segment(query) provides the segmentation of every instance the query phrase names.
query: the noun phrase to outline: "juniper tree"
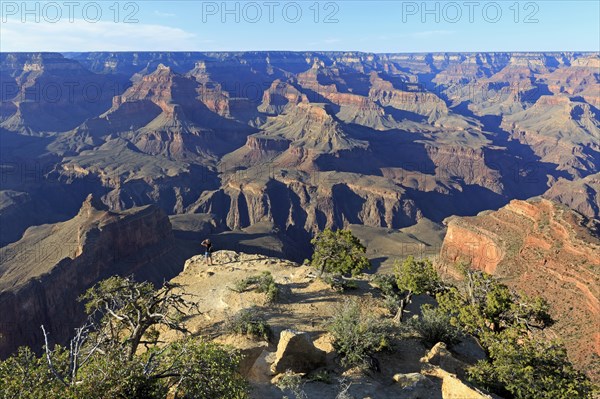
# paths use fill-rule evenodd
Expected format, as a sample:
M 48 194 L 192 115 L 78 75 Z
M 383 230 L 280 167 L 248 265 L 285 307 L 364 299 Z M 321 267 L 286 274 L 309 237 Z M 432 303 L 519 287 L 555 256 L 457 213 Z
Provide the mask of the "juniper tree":
M 321 276 L 325 272 L 346 275 L 350 274 L 354 276 L 359 274 L 370 267 L 370 262 L 365 255 L 367 249 L 353 233 L 348 230 L 336 230 L 326 229 L 316 235 L 311 242 L 314 246 L 314 251 L 310 264 L 318 270 Z

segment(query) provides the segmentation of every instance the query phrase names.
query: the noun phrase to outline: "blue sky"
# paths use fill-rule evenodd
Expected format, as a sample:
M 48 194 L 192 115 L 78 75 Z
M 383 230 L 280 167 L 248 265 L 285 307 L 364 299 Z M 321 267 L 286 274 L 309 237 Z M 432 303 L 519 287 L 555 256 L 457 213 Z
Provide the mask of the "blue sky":
M 0 6 L 0 51 L 76 51 L 125 50 L 152 51 L 312 50 L 356 50 L 372 52 L 541 51 L 559 50 L 600 51 L 600 1 L 420 1 L 238 1 L 96 1 L 75 1 L 76 6 L 69 6 L 62 0 L 51 2 L 27 2 L 2 0 Z

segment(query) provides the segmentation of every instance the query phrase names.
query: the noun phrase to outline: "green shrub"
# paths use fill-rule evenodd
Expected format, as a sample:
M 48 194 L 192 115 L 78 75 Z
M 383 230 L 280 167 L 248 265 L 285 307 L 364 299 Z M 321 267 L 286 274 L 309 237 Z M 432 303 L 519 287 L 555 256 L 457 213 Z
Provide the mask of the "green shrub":
M 398 296 L 399 292 L 396 281 L 396 276 L 389 274 L 377 274 L 372 277 L 371 283 L 381 291 L 383 296 Z
M 102 399 L 107 398 L 130 398 L 135 399 L 164 397 L 168 392 L 170 383 L 168 379 L 152 378 L 154 374 L 145 373 L 143 364 L 149 360 L 149 354 L 137 355 L 131 360 L 123 357 L 120 350 L 106 352 L 103 356 L 94 356 L 79 374 L 79 379 L 84 382 L 72 387 L 77 393 L 77 397 Z M 159 356 L 150 363 L 167 367 L 168 361 L 166 356 Z M 150 352 L 156 353 L 154 349 Z
M 328 384 L 332 383 L 331 378 L 331 377 L 327 369 L 321 369 L 310 374 L 308 377 L 309 380 L 315 382 L 322 382 Z
M 113 352 L 94 357 L 81 372 L 80 382 L 72 388 L 76 398 L 97 399 L 115 398 L 140 399 L 164 399 L 170 391 L 175 398 L 216 399 L 248 398 L 248 385 L 238 371 L 240 357 L 238 353 L 216 344 L 205 342 L 196 338 L 186 338 L 166 345 L 162 348 L 153 348 L 147 352 L 138 355 L 131 361 L 123 358 L 119 352 Z
M 308 399 L 308 395 L 306 393 L 303 389 L 304 383 L 302 382 L 302 378 L 300 374 L 293 373 L 291 370 L 287 370 L 284 374 L 283 373 L 275 385 L 284 392 L 288 392 L 292 394 L 295 399 Z M 290 399 L 287 395 L 282 398 L 285 399 Z
M 369 359 L 373 354 L 390 346 L 390 331 L 389 326 L 386 322 L 376 318 L 367 310 L 362 307 L 360 303 L 354 300 L 348 299 L 336 308 L 333 316 L 328 324 L 328 330 L 333 336 L 334 340 L 333 345 L 342 358 L 341 361 L 343 366 L 354 366 L 367 367 Z
M 439 286 L 439 277 L 432 263 L 429 259 L 416 260 L 413 256 L 408 256 L 403 263 L 395 263 L 395 269 L 396 283 L 398 288 L 403 291 L 407 291 L 411 294 L 421 294 L 435 291 Z
M 515 293 L 507 286 L 501 283 L 494 277 L 484 272 L 471 270 L 465 265 L 461 266 L 465 279 L 464 287 L 453 287 L 442 293 L 438 294 L 436 298 L 442 311 L 450 314 L 452 324 L 460 328 L 467 333 L 473 335 L 483 341 L 489 337 L 508 328 L 519 328 L 524 334 L 534 327 L 542 329 L 551 324 L 552 320 L 548 312 L 549 307 L 546 301 L 540 298 L 529 298 Z
M 412 295 L 429 294 L 441 289 L 440 279 L 432 263 L 429 259 L 416 260 L 413 256 L 409 256 L 401 263 L 396 262 L 394 267 L 395 281 L 395 286 L 401 294 L 397 297 L 391 293 L 396 291 L 387 277 L 384 286 L 388 296 L 384 302 L 391 313 L 396 307 L 396 314 L 393 320 L 398 323 L 402 322 L 405 308 L 412 300 Z
M 568 359 L 564 346 L 551 342 L 543 342 L 535 339 L 525 338 L 516 330 L 506 330 L 499 334 L 494 343 L 489 346 L 490 360 L 481 361 L 467 370 L 467 375 L 470 381 L 500 395 L 522 399 L 592 399 L 597 388 L 580 372 L 576 371 Z
M 330 276 L 324 276 L 320 278 L 334 290 L 341 293 L 349 290 L 353 290 L 358 288 L 358 283 L 354 280 L 349 280 L 344 278 L 340 275 L 334 275 Z
M 401 305 L 402 298 L 398 289 L 395 276 L 388 274 L 382 274 L 380 275 L 376 275 L 371 279 L 372 284 L 380 290 L 382 294 L 383 305 L 388 311 L 391 316 L 396 315 Z
M 467 333 L 476 337 L 488 354 L 489 359 L 478 363 L 467 370 L 467 374 L 470 381 L 502 396 L 517 399 L 588 399 L 593 397 L 595 388 L 585 375 L 577 371 L 569 361 L 564 347 L 554 342 L 543 341 L 532 334 L 532 329 L 540 330 L 552 324 L 547 302 L 540 298 L 530 298 L 516 293 L 492 276 L 480 271 L 470 269 L 469 265 L 460 264 L 457 266 L 465 276 L 463 286 L 450 288 L 437 296 L 440 311 L 449 315 L 451 323 Z
M 170 390 L 176 389 L 177 393 L 176 398 L 213 399 L 241 399 L 248 398 L 248 385 L 238 371 L 240 357 L 238 353 L 218 345 L 193 338 L 187 338 L 168 344 L 161 348 L 154 347 L 141 354 L 137 354 L 130 361 L 125 347 L 114 347 L 92 354 L 78 370 L 77 378 L 71 382 L 65 378 L 69 368 L 69 352 L 65 347 L 55 346 L 50 354 L 56 375 L 50 368 L 45 355 L 38 357 L 27 348 L 20 348 L 16 354 L 0 362 L 0 398 L 42 399 L 164 399 Z
M 271 328 L 262 315 L 261 316 L 255 307 L 250 307 L 252 308 L 243 309 L 234 315 L 228 322 L 226 326 L 227 331 L 241 335 L 247 335 L 269 341 L 272 334 Z
M 247 279 L 240 279 L 235 281 L 233 287 L 231 287 L 232 290 L 238 293 L 240 293 L 244 292 L 248 289 L 250 285 L 250 281 L 249 278 L 245 278 Z
M 450 315 L 442 311 L 438 308 L 434 308 L 429 305 L 423 305 L 421 308 L 421 317 L 414 317 L 407 322 L 407 328 L 417 333 L 423 342 L 427 345 L 432 346 L 439 342 L 444 342 L 449 346 L 458 342 L 461 331 L 450 323 Z
M 382 300 L 383 304 L 383 305 L 391 316 L 392 316 L 396 315 L 401 305 L 402 298 L 398 296 L 384 296 Z
M 279 298 L 280 293 L 279 288 L 275 285 L 271 285 L 265 293 L 268 301 L 271 303 L 276 302 Z
M 119 277 L 115 276 L 98 283 L 82 296 L 89 319 L 86 325 L 78 329 L 67 346 L 48 346 L 49 337 L 43 329 L 47 345 L 42 356 L 38 357 L 29 348 L 22 348 L 14 355 L 0 362 L 0 399 L 25 399 L 163 399 L 169 395 L 177 399 L 248 399 L 247 384 L 238 372 L 239 354 L 219 345 L 192 338 L 181 320 L 197 307 L 183 298 L 185 294 L 179 291 L 180 286 L 168 282 L 158 289 L 148 282 L 137 282 L 131 277 Z M 159 326 L 161 331 L 177 332 L 184 335 L 182 339 L 166 344 L 159 344 Z M 144 351 L 138 350 L 143 345 Z
M 185 378 L 172 378 L 170 386 L 178 386 L 179 395 L 174 398 L 191 399 L 248 399 L 248 385 L 245 379 L 239 373 L 239 363 L 241 359 L 239 352 L 226 348 L 214 343 L 200 341 L 196 339 L 181 340 L 169 345 L 169 348 L 165 356 L 170 361 L 166 364 L 173 364 Z M 163 365 L 163 370 L 168 373 L 168 369 Z
M 273 302 L 277 301 L 279 294 L 279 288 L 275 282 L 271 272 L 265 271 L 259 275 L 253 276 L 243 279 L 237 280 L 231 289 L 239 293 L 245 292 L 250 289 L 260 293 L 265 293 L 268 301 Z
M 20 347 L 15 354 L 3 361 L 0 361 L 0 398 L 4 399 L 8 398 L 31 399 L 46 398 L 53 399 L 62 397 L 67 398 L 73 397 L 65 395 L 65 387 L 55 377 L 50 370 L 44 358 L 38 357 L 27 347 Z M 59 371 L 65 370 L 64 364 L 68 359 L 67 353 L 63 350 L 59 350 L 55 358 Z
M 274 302 L 278 299 L 279 293 L 279 289 L 271 273 L 266 271 L 258 275 L 253 277 L 250 283 L 255 285 L 255 291 L 261 293 L 265 293 L 267 298 L 269 302 Z

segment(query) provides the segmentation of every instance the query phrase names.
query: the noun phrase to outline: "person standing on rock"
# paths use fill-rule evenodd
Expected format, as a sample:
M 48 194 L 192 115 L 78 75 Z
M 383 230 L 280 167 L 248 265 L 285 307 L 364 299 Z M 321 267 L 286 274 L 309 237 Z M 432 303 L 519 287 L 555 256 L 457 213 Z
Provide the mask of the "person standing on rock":
M 212 244 L 210 240 L 211 239 L 206 239 L 200 244 L 205 247 L 205 257 L 207 264 L 212 266 Z

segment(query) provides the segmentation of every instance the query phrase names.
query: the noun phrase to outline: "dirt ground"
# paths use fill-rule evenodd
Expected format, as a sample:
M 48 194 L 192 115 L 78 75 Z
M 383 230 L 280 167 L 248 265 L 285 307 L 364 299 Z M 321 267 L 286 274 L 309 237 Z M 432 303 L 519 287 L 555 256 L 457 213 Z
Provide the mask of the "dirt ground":
M 192 332 L 240 349 L 260 348 L 275 352 L 279 335 L 282 330 L 291 329 L 309 333 L 315 345 L 328 353 L 326 367 L 319 372 L 328 376 L 329 382 L 317 382 L 304 379 L 303 389 L 309 399 L 336 398 L 341 385 L 349 385 L 347 392 L 352 398 L 414 398 L 442 398 L 441 387 L 443 381 L 431 372 L 428 377 L 432 384 L 419 389 L 403 389 L 392 378 L 395 374 L 421 372 L 429 367 L 418 360 L 429 352 L 417 339 L 407 339 L 394 343 L 394 351 L 378 353 L 377 358 L 381 366 L 381 372 L 363 372 L 353 369 L 345 370 L 340 367 L 331 343 L 331 338 L 326 330 L 326 323 L 336 311 L 338 304 L 350 297 L 356 298 L 375 314 L 384 317 L 390 317 L 382 306 L 379 292 L 368 283 L 368 275 L 359 280 L 357 289 L 341 293 L 337 292 L 317 277 L 313 268 L 277 258 L 226 251 L 218 251 L 213 254 L 213 266 L 207 266 L 203 256 L 199 255 L 188 260 L 185 270 L 171 281 L 181 285 L 181 290 L 188 294 L 188 299 L 196 303 L 198 307 L 198 313 L 191 315 L 185 323 Z M 247 337 L 228 334 L 224 327 L 230 317 L 240 310 L 255 306 L 272 328 L 274 337 L 271 342 L 259 342 Z M 267 303 L 265 294 L 250 291 L 239 293 L 231 289 L 239 280 L 259 274 L 264 271 L 270 271 L 280 290 L 278 300 L 272 304 Z M 285 393 L 271 383 L 253 383 L 252 397 L 256 399 L 284 398 Z M 433 300 L 428 297 L 416 297 L 408 308 L 407 318 L 417 313 L 422 304 Z

